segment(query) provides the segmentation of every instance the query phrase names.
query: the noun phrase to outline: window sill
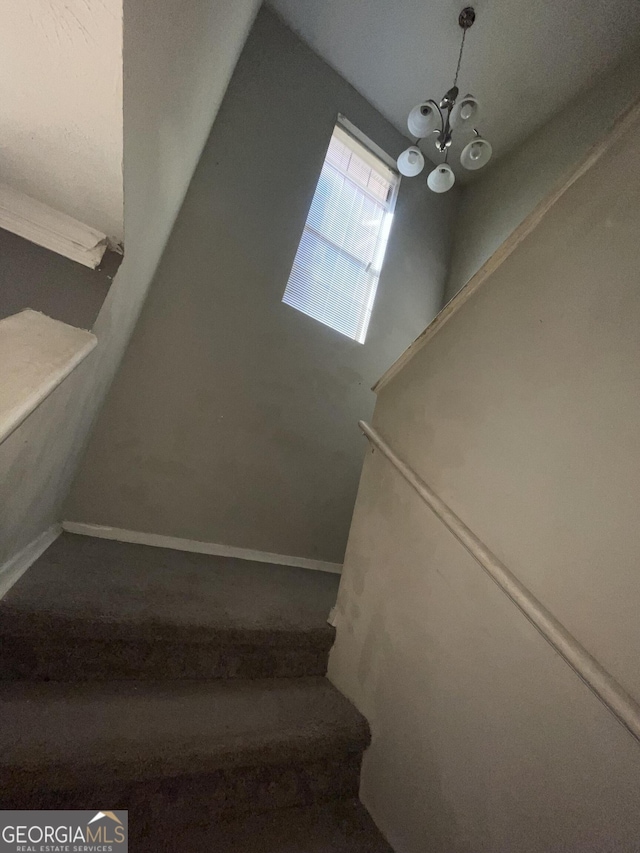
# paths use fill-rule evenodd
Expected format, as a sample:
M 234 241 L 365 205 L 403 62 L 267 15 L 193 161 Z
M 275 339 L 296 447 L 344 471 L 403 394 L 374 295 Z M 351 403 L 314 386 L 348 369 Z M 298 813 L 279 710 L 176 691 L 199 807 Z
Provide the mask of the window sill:
M 29 309 L 0 320 L 0 443 L 10 436 L 20 425 L 61 383 L 85 358 L 97 344 L 97 338 L 92 333 L 52 319 L 38 312 Z

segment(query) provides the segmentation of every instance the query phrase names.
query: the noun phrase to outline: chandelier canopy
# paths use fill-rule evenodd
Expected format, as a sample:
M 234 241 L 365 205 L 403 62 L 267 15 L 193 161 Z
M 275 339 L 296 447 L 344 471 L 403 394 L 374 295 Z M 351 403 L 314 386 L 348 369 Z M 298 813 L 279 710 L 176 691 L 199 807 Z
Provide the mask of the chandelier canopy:
M 476 98 L 470 93 L 459 99 L 459 90 L 457 85 L 467 30 L 472 26 L 475 20 L 475 11 L 473 7 L 466 7 L 460 13 L 458 22 L 463 31 L 458 61 L 453 84 L 439 103 L 432 99 L 427 99 L 413 108 L 408 117 L 408 126 L 411 136 L 416 138 L 415 144 L 404 151 L 397 160 L 398 169 L 402 175 L 413 177 L 421 173 L 426 162 L 419 146 L 419 140 L 435 134 L 435 147 L 444 157 L 444 161 L 428 174 L 427 183 L 432 192 L 443 193 L 450 189 L 455 181 L 455 174 L 447 162 L 454 131 L 472 132 L 474 136 L 463 149 L 460 156 L 461 165 L 467 170 L 476 170 L 484 166 L 491 158 L 492 148 L 489 142 L 481 136 L 477 128 L 480 106 Z

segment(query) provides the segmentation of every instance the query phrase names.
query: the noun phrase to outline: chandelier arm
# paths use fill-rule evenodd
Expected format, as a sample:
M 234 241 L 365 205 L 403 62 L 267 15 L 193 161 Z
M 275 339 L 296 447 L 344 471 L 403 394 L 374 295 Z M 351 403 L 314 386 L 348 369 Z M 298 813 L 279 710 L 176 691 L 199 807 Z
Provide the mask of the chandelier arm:
M 430 99 L 426 102 L 433 105 L 437 110 L 440 117 L 441 126 L 431 132 L 437 135 L 436 144 L 437 149 L 442 153 L 448 149 L 452 142 L 452 131 L 450 121 L 451 112 L 455 103 L 455 98 L 450 103 L 446 101 L 447 95 L 442 102 L 444 106 L 439 106 L 434 100 Z M 446 117 L 444 112 L 446 109 Z
M 451 111 L 454 105 L 452 105 L 447 108 L 447 113 L 446 120 L 443 127 L 439 146 L 441 151 L 449 150 L 452 140 L 452 131 L 450 121 Z
M 434 107 L 437 112 L 440 118 L 441 124 L 441 131 L 444 127 L 445 121 L 442 110 L 437 102 L 433 99 L 428 99 L 424 102 Z M 436 130 L 435 132 L 441 132 Z

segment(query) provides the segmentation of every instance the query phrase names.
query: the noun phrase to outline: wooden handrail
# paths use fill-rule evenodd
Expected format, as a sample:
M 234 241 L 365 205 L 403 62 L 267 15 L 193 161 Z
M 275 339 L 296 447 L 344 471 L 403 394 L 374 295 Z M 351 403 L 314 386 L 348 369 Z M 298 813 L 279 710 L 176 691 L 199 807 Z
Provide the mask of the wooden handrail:
M 377 431 L 365 422 L 360 420 L 359 426 L 372 445 L 383 454 L 453 535 L 547 641 L 570 666 L 595 695 L 635 738 L 640 742 L 640 706 L 624 689 L 619 683 L 515 576 L 419 476 L 411 467 L 398 456 Z

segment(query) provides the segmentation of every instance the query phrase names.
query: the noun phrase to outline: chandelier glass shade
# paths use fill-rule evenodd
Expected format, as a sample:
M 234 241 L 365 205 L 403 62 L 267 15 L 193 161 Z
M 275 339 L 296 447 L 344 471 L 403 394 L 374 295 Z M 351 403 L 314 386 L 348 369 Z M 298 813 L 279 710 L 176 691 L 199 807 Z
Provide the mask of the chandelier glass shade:
M 436 129 L 439 123 L 440 118 L 438 109 L 435 105 L 429 102 L 425 102 L 414 107 L 411 111 L 408 118 L 408 125 L 411 135 L 418 139 L 426 137 Z
M 410 177 L 416 176 L 423 170 L 425 163 L 424 157 L 418 146 L 411 146 L 400 155 L 397 162 L 399 170 L 403 175 Z
M 443 163 L 432 170 L 427 177 L 427 184 L 432 191 L 438 193 L 443 193 L 448 191 L 453 185 L 455 181 L 455 176 L 449 164 Z
M 403 176 L 414 177 L 423 171 L 425 160 L 418 146 L 420 140 L 433 135 L 437 151 L 444 155 L 444 162 L 429 173 L 427 184 L 431 190 L 438 193 L 447 192 L 455 183 L 455 174 L 447 162 L 454 131 L 462 133 L 466 131 L 474 134 L 474 138 L 463 148 L 460 158 L 461 166 L 472 171 L 482 168 L 491 158 L 492 148 L 489 142 L 481 137 L 477 125 L 480 114 L 480 106 L 476 98 L 469 93 L 460 99 L 457 84 L 467 30 L 471 27 L 475 19 L 475 9 L 467 7 L 460 13 L 458 21 L 463 33 L 453 86 L 447 92 L 439 103 L 432 99 L 428 99 L 415 106 L 408 115 L 408 127 L 411 135 L 417 141 L 401 154 L 397 162 L 398 169 Z
M 492 153 L 492 148 L 489 142 L 479 136 L 467 144 L 461 152 L 460 161 L 462 166 L 469 170 L 476 170 L 482 168 L 490 160 Z

